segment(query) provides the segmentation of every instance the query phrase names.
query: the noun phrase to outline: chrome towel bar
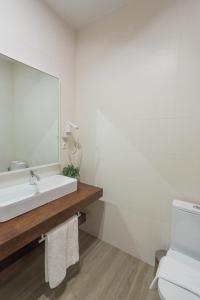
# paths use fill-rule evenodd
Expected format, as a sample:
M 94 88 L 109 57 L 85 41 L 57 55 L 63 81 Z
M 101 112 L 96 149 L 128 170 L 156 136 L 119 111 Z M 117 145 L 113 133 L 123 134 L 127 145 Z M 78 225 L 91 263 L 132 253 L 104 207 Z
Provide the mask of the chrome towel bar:
M 42 234 L 40 239 L 38 241 L 39 244 L 45 241 L 46 235 L 47 234 Z M 82 215 L 82 213 L 81 212 L 77 212 L 76 214 L 78 217 L 79 219 Z

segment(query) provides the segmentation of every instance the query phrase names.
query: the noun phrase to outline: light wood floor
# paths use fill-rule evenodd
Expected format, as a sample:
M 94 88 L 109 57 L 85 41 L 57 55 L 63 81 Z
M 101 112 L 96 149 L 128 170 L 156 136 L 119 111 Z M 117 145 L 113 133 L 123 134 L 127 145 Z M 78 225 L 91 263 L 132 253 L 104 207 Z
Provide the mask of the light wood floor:
M 81 256 L 80 263 L 70 269 L 67 275 L 67 279 L 56 289 L 50 290 L 48 286 L 44 281 L 44 259 L 43 254 L 39 249 L 33 252 L 18 262 L 7 272 L 0 274 L 0 299 L 5 300 L 94 300 L 158 300 L 159 298 L 156 292 L 149 291 L 149 285 L 153 277 L 153 268 L 129 255 L 83 232 L 80 232 L 80 250 Z

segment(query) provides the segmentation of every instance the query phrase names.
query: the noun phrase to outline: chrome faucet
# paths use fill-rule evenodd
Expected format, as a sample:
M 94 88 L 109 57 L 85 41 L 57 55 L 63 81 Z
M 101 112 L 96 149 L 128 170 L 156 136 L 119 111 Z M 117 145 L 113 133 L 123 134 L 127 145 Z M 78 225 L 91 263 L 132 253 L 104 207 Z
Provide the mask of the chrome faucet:
M 30 185 L 34 185 L 36 189 L 36 194 L 39 193 L 38 181 L 39 182 L 40 181 L 40 177 L 37 175 L 31 170 L 30 173 Z

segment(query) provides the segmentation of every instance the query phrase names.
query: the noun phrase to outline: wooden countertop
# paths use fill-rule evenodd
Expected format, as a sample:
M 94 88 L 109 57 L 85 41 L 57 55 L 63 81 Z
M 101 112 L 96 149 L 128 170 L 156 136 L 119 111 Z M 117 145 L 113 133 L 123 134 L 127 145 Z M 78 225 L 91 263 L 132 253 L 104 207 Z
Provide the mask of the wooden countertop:
M 0 223 L 0 261 L 12 254 L 40 236 L 65 221 L 79 211 L 88 205 L 102 197 L 103 193 L 102 189 L 97 187 L 81 183 L 79 185 L 78 191 L 74 192 L 33 210 L 17 217 L 6 222 Z

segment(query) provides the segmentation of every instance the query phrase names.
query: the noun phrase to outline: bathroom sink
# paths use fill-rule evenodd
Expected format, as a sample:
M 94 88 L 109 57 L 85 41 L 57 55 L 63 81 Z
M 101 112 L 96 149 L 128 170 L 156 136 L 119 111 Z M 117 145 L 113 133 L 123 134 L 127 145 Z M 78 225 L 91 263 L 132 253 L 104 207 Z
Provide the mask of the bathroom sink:
M 42 179 L 37 183 L 37 188 L 29 183 L 22 184 L 14 186 L 7 188 L 0 189 L 0 222 L 6 221 L 33 209 L 48 203 L 61 197 L 73 192 L 77 190 L 77 180 L 72 178 L 67 177 L 60 175 L 54 175 Z

